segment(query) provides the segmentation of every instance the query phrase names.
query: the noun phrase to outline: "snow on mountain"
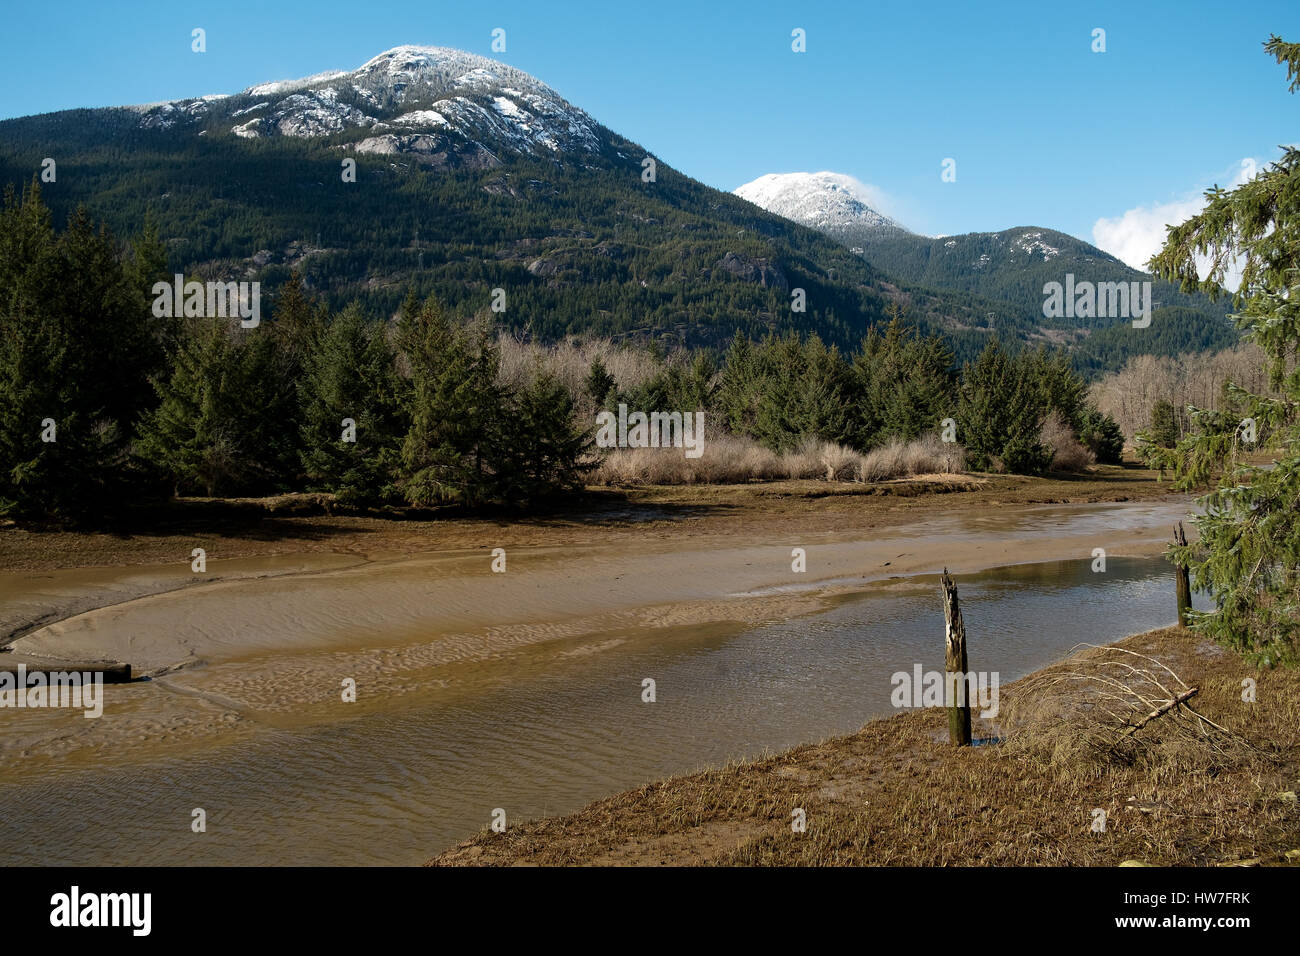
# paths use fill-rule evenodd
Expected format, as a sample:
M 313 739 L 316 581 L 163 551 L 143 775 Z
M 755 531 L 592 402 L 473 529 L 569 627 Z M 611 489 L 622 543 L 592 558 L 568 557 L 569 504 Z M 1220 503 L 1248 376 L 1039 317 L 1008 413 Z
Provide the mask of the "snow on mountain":
M 424 154 L 419 161 L 495 165 L 501 153 L 543 155 L 574 151 L 596 152 L 602 147 L 601 126 L 536 78 L 505 64 L 464 51 L 440 47 L 400 46 L 382 53 L 351 72 L 331 71 L 300 79 L 261 83 L 232 96 L 188 99 L 137 107 L 143 128 L 225 130 L 244 138 L 281 136 L 304 137 L 357 134 L 351 146 L 359 152 Z
M 1060 254 L 1060 249 L 1043 240 L 1043 231 L 1026 231 L 1016 239 L 1013 244 L 1015 248 L 1032 256 L 1040 253 L 1044 262 Z
M 846 243 L 881 234 L 904 234 L 908 232 L 903 226 L 868 206 L 863 185 L 851 176 L 825 171 L 814 173 L 803 172 L 765 175 L 736 189 L 734 193 L 766 210 L 823 232 Z

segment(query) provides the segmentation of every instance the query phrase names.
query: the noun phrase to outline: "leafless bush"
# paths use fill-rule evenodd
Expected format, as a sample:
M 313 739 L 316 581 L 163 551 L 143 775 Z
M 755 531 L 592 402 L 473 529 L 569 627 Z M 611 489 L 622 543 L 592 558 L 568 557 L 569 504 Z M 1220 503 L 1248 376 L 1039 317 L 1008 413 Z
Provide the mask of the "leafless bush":
M 1157 401 L 1167 400 L 1174 406 L 1181 430 L 1186 431 L 1190 425 L 1186 411 L 1188 404 L 1201 408 L 1218 408 L 1224 382 L 1229 381 L 1258 394 L 1269 394 L 1264 354 L 1256 345 L 1246 343 L 1234 348 L 1214 353 L 1190 353 L 1174 357 L 1143 355 L 1131 357 L 1120 371 L 1107 375 L 1092 386 L 1089 396 L 1099 410 L 1111 416 L 1120 426 L 1128 441 L 1132 442 L 1135 432 L 1150 427 L 1152 410 Z
M 779 479 L 805 479 L 875 481 L 926 474 L 963 472 L 966 457 L 963 447 L 928 438 L 906 443 L 896 442 L 865 455 L 835 443 L 808 439 L 795 450 L 780 455 L 748 438 L 723 433 L 706 441 L 700 458 L 686 458 L 682 448 L 628 448 L 611 450 L 591 478 L 595 484 L 656 484 L 735 483 Z
M 1040 441 L 1052 451 L 1051 469 L 1062 471 L 1082 471 L 1096 462 L 1095 453 L 1078 441 L 1073 431 L 1058 412 L 1053 409 L 1045 419 L 1040 434 Z
M 924 474 L 946 474 L 959 473 L 965 470 L 965 448 L 954 443 L 946 443 L 933 436 L 927 436 L 906 443 L 894 441 L 872 450 L 861 457 L 857 470 L 857 478 L 862 481 L 878 481 Z
M 705 441 L 700 458 L 686 458 L 682 448 L 621 448 L 612 450 L 593 474 L 593 483 L 611 485 L 636 484 L 688 484 L 701 483 L 724 484 L 788 477 L 788 466 L 779 455 L 753 441 L 729 435 L 722 435 Z
M 618 346 L 605 339 L 576 340 L 571 339 L 552 345 L 524 341 L 502 332 L 497 339 L 501 362 L 497 380 L 502 384 L 519 386 L 525 384 L 542 371 L 550 372 L 566 389 L 577 403 L 584 399 L 584 384 L 594 361 L 599 359 L 621 389 L 627 391 L 642 385 L 655 375 L 659 367 L 652 355 L 645 349 Z
M 863 456 L 851 449 L 833 442 L 820 442 L 817 452 L 817 459 L 822 468 L 822 477 L 829 481 L 853 480 Z
M 1097 771 L 1116 764 L 1204 771 L 1242 766 L 1260 760 L 1265 755 L 1238 735 L 1197 713 L 1192 702 L 1198 693 L 1168 667 L 1152 657 L 1123 648 L 1083 645 L 1068 660 L 1025 679 L 1003 701 L 1001 720 L 1007 751 L 1028 757 L 1063 773 Z
M 793 479 L 825 478 L 825 467 L 821 460 L 821 441 L 807 437 L 792 451 L 784 453 L 781 457 L 782 465 L 786 477 Z

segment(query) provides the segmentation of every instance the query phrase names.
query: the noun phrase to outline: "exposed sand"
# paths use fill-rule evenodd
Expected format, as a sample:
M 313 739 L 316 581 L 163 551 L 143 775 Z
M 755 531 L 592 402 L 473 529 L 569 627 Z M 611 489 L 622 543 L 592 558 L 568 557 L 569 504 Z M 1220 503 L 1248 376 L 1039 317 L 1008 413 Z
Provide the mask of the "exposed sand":
M 1158 502 L 1010 507 L 970 514 L 950 510 L 898 526 L 869 539 L 853 529 L 803 534 L 792 528 L 781 535 L 715 541 L 707 537 L 619 541 L 614 549 L 599 544 L 508 549 L 506 573 L 492 572 L 492 540 L 485 540 L 481 549 L 398 556 L 304 555 L 291 558 L 210 560 L 207 574 L 195 575 L 187 563 L 115 572 L 104 569 L 0 574 L 0 595 L 6 617 L 52 620 L 13 641 L 12 652 L 50 658 L 106 658 L 127 661 L 141 674 L 158 674 L 200 662 L 210 665 L 271 655 L 383 649 L 391 655 L 423 646 L 420 663 L 430 665 L 492 654 L 522 643 L 598 632 L 611 627 L 754 621 L 790 616 L 815 607 L 820 598 L 877 579 L 949 569 L 958 574 L 1008 564 L 1089 557 L 1098 546 L 1111 555 L 1149 555 L 1162 551 L 1170 526 L 1187 512 L 1184 500 Z M 793 548 L 806 551 L 807 572 L 792 571 Z
M 525 649 L 553 642 L 555 655 L 600 653 L 627 641 L 653 640 L 657 628 L 685 625 L 741 625 L 780 620 L 819 610 L 832 597 L 874 580 L 950 569 L 957 574 L 1005 565 L 1068 559 L 1090 560 L 1095 547 L 1114 557 L 1158 554 L 1189 505 L 1184 497 L 1137 502 L 956 508 L 956 496 L 942 495 L 875 528 L 844 517 L 839 530 L 801 530 L 796 519 L 711 534 L 707 522 L 693 522 L 689 533 L 628 533 L 626 526 L 591 528 L 562 547 L 531 544 L 507 547 L 507 571 L 493 573 L 491 550 L 509 534 L 484 534 L 480 546 L 410 554 L 309 553 L 223 560 L 214 546 L 204 574 L 191 572 L 188 557 L 167 566 L 0 572 L 0 619 L 19 634 L 10 652 L 48 659 L 117 659 L 154 680 L 106 688 L 108 717 L 96 721 L 8 711 L 0 760 L 45 757 L 67 767 L 86 759 L 142 759 L 156 752 L 229 741 L 260 726 L 287 728 L 337 719 L 341 680 L 350 677 L 365 689 L 351 713 L 381 711 L 408 695 L 449 687 L 468 668 L 489 668 Z M 792 571 L 793 548 L 806 550 L 807 572 Z
M 1083 479 L 980 478 L 972 487 L 915 483 L 887 491 L 807 482 L 731 488 L 647 489 L 601 507 L 511 521 L 483 517 L 402 521 L 344 516 L 178 519 L 129 534 L 0 530 L 0 645 L 12 645 L 0 658 L 120 659 L 146 678 L 103 688 L 103 717 L 88 721 L 76 709 L 0 710 L 0 784 L 14 818 L 44 829 L 80 820 L 102 801 L 114 807 L 83 859 L 118 860 L 124 839 L 138 861 L 167 859 L 173 814 L 186 826 L 193 805 L 226 814 L 214 858 L 234 862 L 249 844 L 276 859 L 278 841 L 323 847 L 322 827 L 344 828 L 357 861 L 412 862 L 478 824 L 479 809 L 524 786 L 512 808 L 531 817 L 570 807 L 683 768 L 672 762 L 673 739 L 698 749 L 702 727 L 733 712 L 712 713 L 708 690 L 648 724 L 623 712 L 620 677 L 629 660 L 664 666 L 721 690 L 720 701 L 749 679 L 745 663 L 714 652 L 791 620 L 819 622 L 868 582 L 890 593 L 919 587 L 905 576 L 1062 560 L 1089 562 L 1099 546 L 1112 558 L 1159 554 L 1191 502 L 1129 469 Z M 407 855 L 372 852 L 373 827 L 400 827 Z M 703 735 L 711 764 L 747 731 Z M 204 573 L 191 572 L 189 551 L 199 545 L 209 552 Z M 625 745 L 645 733 L 662 736 L 666 750 Z M 325 794 L 336 804 L 327 824 L 312 807 Z M 507 572 L 492 572 L 492 548 L 506 548 Z M 807 572 L 791 570 L 793 548 L 806 550 Z M 357 682 L 356 702 L 339 700 L 345 679 Z M 273 825 L 259 821 L 268 806 L 285 814 Z M 797 669 L 771 690 L 803 683 Z M 702 679 L 692 670 L 701 651 L 709 658 Z M 867 707 L 855 689 L 845 706 Z

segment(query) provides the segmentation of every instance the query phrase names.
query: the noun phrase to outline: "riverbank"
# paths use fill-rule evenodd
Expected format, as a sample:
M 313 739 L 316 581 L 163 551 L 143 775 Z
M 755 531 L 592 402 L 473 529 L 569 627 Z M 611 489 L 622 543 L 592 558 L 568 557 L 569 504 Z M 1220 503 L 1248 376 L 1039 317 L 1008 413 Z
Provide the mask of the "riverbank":
M 944 476 L 878 484 L 786 482 L 753 485 L 631 489 L 589 503 L 586 509 L 518 519 L 393 520 L 370 517 L 276 515 L 277 502 L 235 503 L 225 512 L 210 503 L 185 503 L 150 532 L 126 534 L 54 532 L 12 528 L 0 533 L 0 646 L 41 659 L 120 659 L 145 676 L 261 655 L 357 654 L 421 644 L 421 667 L 496 656 L 528 644 L 619 629 L 757 622 L 798 616 L 867 582 L 950 569 L 955 573 L 1067 558 L 1091 559 L 1096 547 L 1113 556 L 1158 554 L 1164 545 L 1162 530 L 1183 515 L 1191 503 L 1141 470 L 1113 468 L 1088 477 Z M 301 681 L 258 694 L 257 709 L 292 709 L 321 697 Z M 195 547 L 205 552 L 201 571 L 192 564 Z
M 38 834 L 96 815 L 97 829 L 57 858 L 64 863 L 157 863 L 181 852 L 210 863 L 417 863 L 474 833 L 489 808 L 509 805 L 513 820 L 571 811 L 632 785 L 849 730 L 888 710 L 889 673 L 934 654 L 932 575 L 945 566 L 961 577 L 974 617 L 996 641 L 976 643 L 979 666 L 1026 674 L 1080 640 L 1109 639 L 1168 620 L 1163 547 L 1191 503 L 1136 469 L 1082 478 L 967 476 L 871 486 L 810 482 L 724 487 L 630 489 L 580 510 L 526 518 L 448 517 L 436 520 L 295 514 L 312 502 L 238 502 L 246 523 L 229 520 L 228 503 L 196 503 L 197 514 L 167 518 L 150 530 L 81 536 L 14 528 L 0 532 L 0 546 L 40 567 L 0 571 L 0 627 L 16 653 L 43 658 L 110 658 L 126 661 L 142 679 L 105 688 L 104 717 L 94 721 L 68 711 L 8 710 L 0 739 L 0 793 L 16 821 Z M 195 805 L 226 812 L 229 823 L 194 848 L 183 825 Z M 658 677 L 664 705 L 649 711 L 639 697 L 645 676 Z M 204 571 L 191 569 L 193 547 L 208 551 Z M 1092 571 L 1098 547 L 1107 553 L 1106 573 Z M 1050 635 L 1036 629 L 1054 615 L 1065 617 Z M 505 550 L 505 572 L 492 570 L 497 547 Z
M 303 503 L 260 502 L 218 506 L 199 502 L 198 517 L 172 516 L 147 533 L 63 533 L 11 528 L 0 533 L 0 643 L 13 654 L 46 660 L 117 660 L 153 681 L 116 688 L 108 720 L 81 722 L 10 715 L 0 747 L 0 771 L 8 761 L 131 759 L 221 742 L 262 727 L 302 728 L 378 711 L 465 684 L 525 654 L 538 663 L 582 649 L 584 655 L 664 640 L 673 630 L 738 628 L 812 614 L 870 582 L 936 572 L 946 566 L 956 574 L 1009 565 L 1068 559 L 1090 562 L 1097 547 L 1113 557 L 1157 555 L 1190 502 L 1137 469 L 1111 469 L 1086 478 L 948 477 L 876 485 L 816 482 L 628 490 L 585 511 L 524 518 L 397 521 L 372 517 L 265 515 Z M 355 678 L 364 692 L 348 707 L 340 707 L 339 674 Z M 193 548 L 207 551 L 204 570 L 192 569 Z M 505 573 L 493 572 L 495 548 L 505 550 Z
M 1199 747 L 1161 729 L 1158 720 L 1143 732 L 1145 744 L 1133 759 L 1056 762 L 1032 741 L 959 749 L 949 746 L 944 710 L 915 710 L 870 722 L 860 732 L 725 767 L 657 782 L 594 803 L 571 815 L 512 823 L 504 833 L 484 832 L 431 860 L 431 865 L 822 865 L 967 866 L 1000 865 L 1113 866 L 1123 864 L 1210 866 L 1300 865 L 1300 671 L 1259 671 L 1188 631 L 1168 628 L 1133 636 L 1112 646 L 1151 657 L 1199 690 L 1194 700 L 1197 712 L 1237 736 L 1232 744 Z M 1003 710 L 1037 681 L 1071 670 L 1077 662 L 1068 660 L 1002 688 Z M 1256 701 L 1242 701 L 1244 679 L 1256 681 Z M 795 810 L 803 810 L 806 832 L 794 832 Z M 976 720 L 976 735 L 993 731 L 994 725 Z
M 1098 465 L 1088 474 L 1037 477 L 975 474 L 926 476 L 871 483 L 810 480 L 757 482 L 735 485 L 631 486 L 617 489 L 591 488 L 568 504 L 537 515 L 403 513 L 392 516 L 334 513 L 326 495 L 295 495 L 264 499 L 181 499 L 161 508 L 126 515 L 114 526 L 93 530 L 49 528 L 0 521 L 0 568 L 6 571 L 125 567 L 190 560 L 190 550 L 202 541 L 214 560 L 299 554 L 392 554 L 476 547 L 490 537 L 505 547 L 558 546 L 580 542 L 598 534 L 616 540 L 622 536 L 747 533 L 792 523 L 814 532 L 844 527 L 845 518 L 864 529 L 894 523 L 934 509 L 971 509 L 1017 505 L 1139 501 L 1172 496 L 1171 483 L 1157 481 L 1156 472 L 1131 464 L 1124 466 Z

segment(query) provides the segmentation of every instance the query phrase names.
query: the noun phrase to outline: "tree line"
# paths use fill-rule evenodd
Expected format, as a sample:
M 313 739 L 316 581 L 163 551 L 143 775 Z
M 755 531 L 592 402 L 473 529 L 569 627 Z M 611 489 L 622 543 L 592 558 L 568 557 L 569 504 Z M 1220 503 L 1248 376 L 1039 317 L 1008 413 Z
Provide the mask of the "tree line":
M 568 393 L 544 373 L 515 389 L 497 383 L 495 342 L 486 329 L 467 328 L 451 318 L 436 300 L 407 297 L 396 323 L 374 322 L 355 305 L 332 312 L 292 277 L 277 298 L 273 321 L 251 329 L 225 318 L 155 318 L 151 307 L 153 283 L 169 279 L 164 248 L 152 228 L 125 246 L 79 211 L 57 232 L 35 183 L 19 197 L 7 190 L 0 219 L 0 513 L 13 516 L 88 519 L 106 514 L 125 503 L 175 495 L 256 495 L 303 490 L 329 491 L 344 503 L 477 504 L 491 501 L 519 507 L 581 486 L 591 441 L 576 419 Z
M 848 355 L 814 335 L 770 334 L 756 341 L 738 332 L 719 363 L 707 353 L 695 352 L 689 359 L 666 364 L 662 371 L 631 390 L 620 390 L 597 360 L 586 389 L 600 407 L 611 408 L 620 402 L 641 409 L 708 409 L 711 419 L 735 434 L 751 437 L 776 452 L 789 452 L 810 439 L 834 442 L 864 453 L 893 441 L 909 441 L 931 433 L 965 446 L 972 467 L 1036 474 L 1051 466 L 1052 450 L 1042 435 L 1048 416 L 1058 415 L 1074 437 L 1101 462 L 1119 462 L 1124 440 L 1117 424 L 1088 400 L 1088 386 L 1064 352 L 1010 348 L 994 337 L 974 360 L 958 367 L 947 342 L 940 334 L 924 335 L 905 323 L 901 307 L 890 307 L 889 323 L 869 329 L 858 349 Z
M 595 360 L 580 389 L 568 388 L 542 363 L 520 382 L 504 383 L 495 331 L 484 319 L 463 322 L 435 299 L 408 294 L 394 321 L 373 319 L 357 301 L 333 310 L 293 273 L 277 295 L 268 321 L 253 329 L 226 318 L 154 316 L 150 289 L 169 276 L 165 249 L 151 224 L 125 245 L 79 210 L 59 232 L 34 183 L 19 196 L 9 189 L 0 212 L 0 286 L 4 291 L 0 353 L 0 511 L 15 516 L 90 518 L 129 502 L 176 496 L 232 496 L 320 490 L 349 505 L 503 504 L 521 508 L 580 488 L 594 461 L 591 410 L 625 404 L 639 411 L 705 411 L 711 425 L 753 438 L 779 452 L 812 437 L 862 450 L 948 428 L 978 467 L 1037 473 L 1052 462 L 1041 432 L 1045 418 L 1054 412 L 1103 461 L 1117 460 L 1122 443 L 1117 426 L 1086 400 L 1086 386 L 1063 353 L 1007 349 L 994 339 L 973 362 L 959 368 L 945 339 L 909 328 L 897 307 L 884 328 L 873 327 L 853 354 L 794 331 L 753 339 L 740 332 L 722 353 L 701 349 L 671 359 L 651 344 L 656 373 L 625 389 Z

